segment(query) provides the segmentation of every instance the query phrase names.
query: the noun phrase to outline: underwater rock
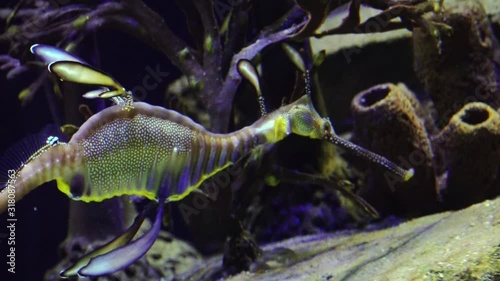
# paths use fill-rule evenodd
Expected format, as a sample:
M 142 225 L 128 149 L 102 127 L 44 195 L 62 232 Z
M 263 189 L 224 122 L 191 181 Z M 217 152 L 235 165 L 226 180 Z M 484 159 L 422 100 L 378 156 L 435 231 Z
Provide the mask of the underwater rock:
M 146 254 L 147 265 L 159 272 L 162 278 L 169 280 L 173 279 L 177 275 L 190 271 L 193 267 L 199 266 L 202 262 L 202 257 L 192 246 L 174 237 L 167 232 L 161 231 L 159 236 L 151 248 Z
M 497 178 L 500 161 L 500 115 L 492 108 L 485 103 L 475 102 L 466 105 L 452 117 L 449 123 L 440 133 L 435 140 L 436 145 L 442 148 L 445 154 L 445 163 L 447 167 L 446 188 L 441 188 L 441 196 L 447 206 L 453 208 L 460 208 L 484 200 L 488 189 L 495 188 L 494 193 L 498 194 L 500 190 Z
M 393 227 L 375 231 L 344 231 L 333 233 L 298 237 L 265 246 L 263 251 L 272 251 L 279 248 L 287 248 L 295 252 L 296 258 L 291 259 L 289 263 L 263 271 L 253 272 L 243 272 L 225 280 L 229 281 L 252 280 L 259 281 L 278 280 L 448 280 L 454 281 L 499 280 L 500 273 L 500 197 L 495 200 L 484 202 L 459 211 L 445 212 L 412 220 Z M 207 280 L 208 272 L 220 267 L 222 257 L 218 256 L 210 259 L 192 272 L 180 277 L 179 280 Z
M 436 121 L 440 127 L 444 127 L 450 118 L 464 105 L 470 102 L 479 101 L 486 103 L 495 108 L 500 107 L 500 91 L 495 71 L 494 52 L 494 37 L 489 20 L 481 3 L 475 0 L 462 0 L 458 1 L 445 1 L 442 9 L 442 13 L 431 16 L 431 20 L 451 26 L 453 30 L 450 34 L 441 33 L 438 40 L 434 34 L 430 34 L 421 28 L 415 28 L 413 35 L 414 67 L 420 79 L 424 84 L 427 92 L 430 96 L 437 110 L 438 115 Z
M 403 182 L 383 168 L 370 165 L 371 174 L 366 185 L 359 193 L 380 212 L 392 212 L 399 213 L 414 212 L 419 213 L 435 211 L 437 202 L 436 198 L 436 182 L 432 159 L 433 155 L 431 145 L 425 128 L 430 119 L 419 117 L 425 115 L 424 109 L 420 107 L 417 98 L 402 84 L 395 85 L 388 83 L 372 87 L 358 94 L 353 100 L 351 106 L 355 122 L 353 133 L 353 140 L 362 146 L 389 159 L 397 164 L 407 168 L 415 168 L 415 176 L 408 182 Z
M 241 229 L 239 235 L 232 235 L 228 237 L 224 246 L 223 268 L 224 267 L 228 273 L 232 274 L 247 270 L 249 269 L 251 265 L 262 253 L 261 249 L 259 247 L 248 232 Z

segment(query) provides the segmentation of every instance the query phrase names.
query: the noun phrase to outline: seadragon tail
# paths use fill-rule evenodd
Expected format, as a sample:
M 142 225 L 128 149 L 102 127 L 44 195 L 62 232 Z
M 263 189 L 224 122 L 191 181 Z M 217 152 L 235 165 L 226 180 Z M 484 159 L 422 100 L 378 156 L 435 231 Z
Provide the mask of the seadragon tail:
M 82 163 L 78 163 L 80 158 L 81 150 L 78 145 L 59 142 L 57 137 L 47 138 L 46 144 L 34 153 L 24 162 L 17 169 L 13 168 L 6 171 L 7 179 L 3 184 L 0 193 L 0 214 L 4 212 L 37 187 L 46 182 L 53 180 L 58 180 L 58 187 L 62 183 L 67 176 L 80 172 L 77 170 L 82 169 Z M 64 193 L 69 194 L 71 190 L 65 190 L 59 187 Z

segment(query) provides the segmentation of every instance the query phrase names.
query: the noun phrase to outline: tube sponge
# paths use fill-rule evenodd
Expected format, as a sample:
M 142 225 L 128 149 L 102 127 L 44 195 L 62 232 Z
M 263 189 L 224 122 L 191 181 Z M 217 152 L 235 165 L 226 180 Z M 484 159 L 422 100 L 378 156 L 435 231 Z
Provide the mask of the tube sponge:
M 425 128 L 425 121 L 417 113 L 423 114 L 416 97 L 402 84 L 396 85 L 388 83 L 372 87 L 358 94 L 353 100 L 351 106 L 355 122 L 353 134 L 353 139 L 364 147 L 374 152 L 382 155 L 405 168 L 415 168 L 415 177 L 406 183 L 395 181 L 393 177 L 380 167 L 370 166 L 371 173 L 367 184 L 360 194 L 372 203 L 377 210 L 404 213 L 408 210 L 419 213 L 436 211 L 433 207 L 437 205 L 436 186 L 436 179 L 432 161 L 433 155 L 430 141 Z
M 449 123 L 435 138 L 435 144 L 441 147 L 444 152 L 445 164 L 447 168 L 446 181 L 446 187 L 441 190 L 441 198 L 449 208 L 461 208 L 485 199 L 487 192 L 499 193 L 499 183 L 497 178 L 500 161 L 500 114 L 485 103 L 475 102 L 466 105 L 452 117 Z
M 489 20 L 481 3 L 476 0 L 462 0 L 458 1 L 445 1 L 441 13 L 432 15 L 431 20 L 443 24 L 449 25 L 453 30 L 451 34 L 441 34 L 437 35 L 431 34 L 424 28 L 415 28 L 413 35 L 414 66 L 417 74 L 424 85 L 434 104 L 438 114 L 437 123 L 441 129 L 448 123 L 449 119 L 467 103 L 480 101 L 486 103 L 495 108 L 500 107 L 500 91 L 495 71 L 494 52 L 494 38 Z

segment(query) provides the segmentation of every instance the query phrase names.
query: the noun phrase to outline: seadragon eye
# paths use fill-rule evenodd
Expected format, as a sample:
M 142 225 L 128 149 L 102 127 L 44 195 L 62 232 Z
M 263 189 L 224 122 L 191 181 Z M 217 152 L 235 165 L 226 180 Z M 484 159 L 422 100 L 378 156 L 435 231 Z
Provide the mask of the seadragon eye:
M 294 133 L 303 136 L 309 136 L 314 129 L 314 119 L 308 111 L 298 106 L 295 107 L 291 109 L 291 120 L 292 128 Z
M 325 137 L 326 138 L 332 138 L 330 137 L 334 134 L 333 127 L 329 119 L 330 118 L 324 118 L 323 129 Z

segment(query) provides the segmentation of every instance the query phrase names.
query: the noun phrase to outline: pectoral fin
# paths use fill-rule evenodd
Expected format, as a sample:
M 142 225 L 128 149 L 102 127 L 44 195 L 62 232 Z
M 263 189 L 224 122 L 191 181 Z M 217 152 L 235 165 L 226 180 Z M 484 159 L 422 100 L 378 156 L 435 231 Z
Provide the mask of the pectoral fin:
M 129 266 L 143 256 L 151 247 L 154 243 L 161 229 L 164 204 L 160 203 L 157 212 L 154 224 L 144 235 L 130 243 L 117 249 L 102 255 L 92 258 L 89 263 L 78 271 L 79 276 L 99 276 L 109 274 L 125 268 Z
M 131 241 L 136 234 L 143 222 L 145 218 L 153 203 L 151 205 L 144 209 L 135 219 L 131 226 L 125 232 L 108 243 L 89 253 L 78 260 L 75 264 L 68 268 L 60 272 L 60 275 L 67 278 L 72 276 L 76 276 L 81 269 L 89 264 L 93 258 L 104 255 L 115 250 L 116 249 L 125 245 Z

